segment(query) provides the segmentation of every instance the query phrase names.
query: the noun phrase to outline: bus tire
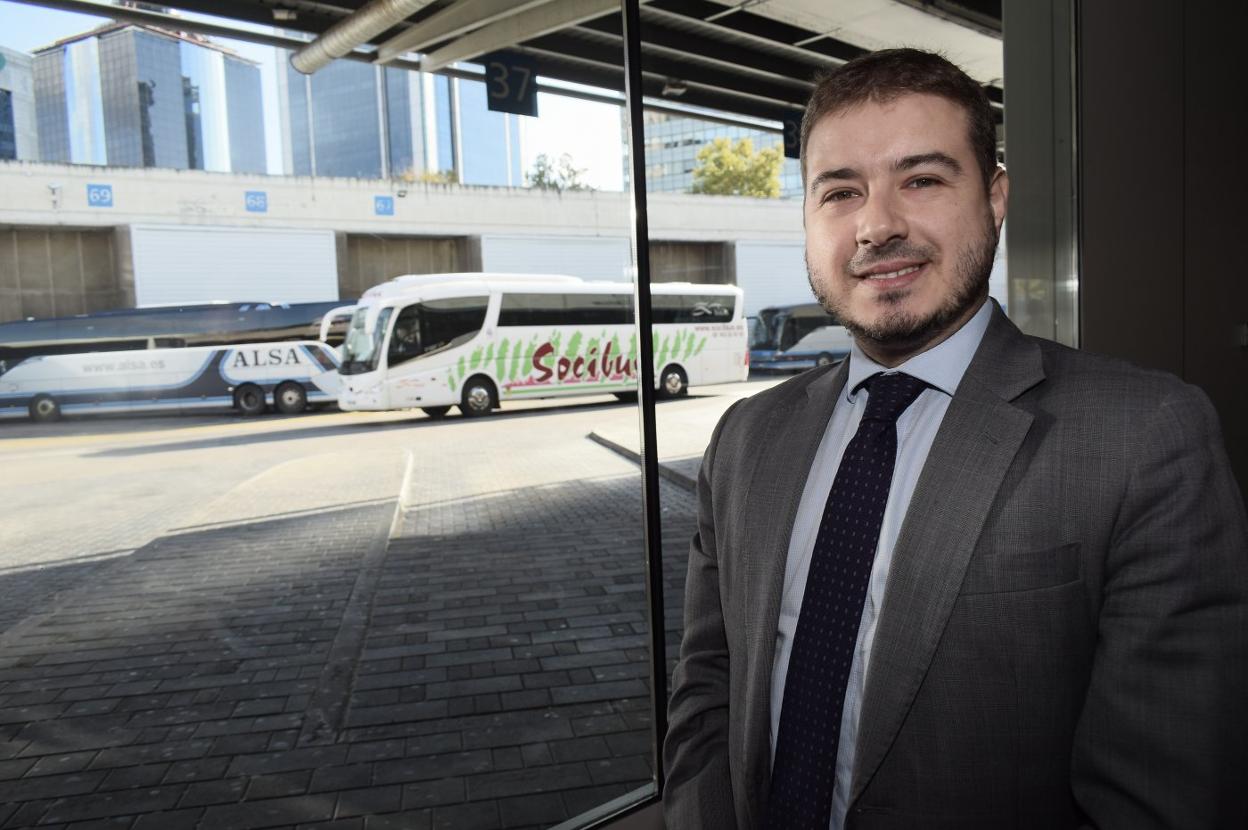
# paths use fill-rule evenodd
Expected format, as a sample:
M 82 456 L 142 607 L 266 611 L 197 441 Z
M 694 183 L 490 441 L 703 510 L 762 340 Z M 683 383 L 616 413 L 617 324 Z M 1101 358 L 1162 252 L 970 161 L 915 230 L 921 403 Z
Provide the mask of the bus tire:
M 302 413 L 307 407 L 308 403 L 306 390 L 302 384 L 292 381 L 287 381 L 278 385 L 274 392 L 274 405 L 280 413 L 290 415 Z
M 815 362 L 816 367 L 818 367 L 830 365 L 835 362 L 835 358 L 830 354 L 825 352 L 818 355 Z
M 658 393 L 660 398 L 671 399 L 686 396 L 688 383 L 687 376 L 681 367 L 676 365 L 669 365 L 660 373 Z
M 464 417 L 479 417 L 487 415 L 497 406 L 497 395 L 494 385 L 488 378 L 481 376 L 474 376 L 464 383 L 459 407 Z
M 51 395 L 41 394 L 35 397 L 29 405 L 29 417 L 36 422 L 51 422 L 60 420 L 62 414 L 59 404 Z
M 234 396 L 235 406 L 244 417 L 254 417 L 264 414 L 267 408 L 264 392 L 260 387 L 254 384 L 244 384 L 237 389 Z
M 422 410 L 428 418 L 435 420 L 444 418 L 448 413 L 451 408 L 450 406 L 435 406 L 433 407 L 423 407 Z

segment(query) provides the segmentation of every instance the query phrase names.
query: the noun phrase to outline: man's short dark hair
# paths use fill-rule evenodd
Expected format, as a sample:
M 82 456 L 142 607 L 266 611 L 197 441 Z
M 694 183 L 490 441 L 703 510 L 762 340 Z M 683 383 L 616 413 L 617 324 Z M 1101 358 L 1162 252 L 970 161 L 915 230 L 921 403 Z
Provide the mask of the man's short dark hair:
M 961 107 L 967 114 L 970 143 L 988 188 L 997 167 L 995 122 L 990 104 L 984 89 L 958 67 L 941 55 L 916 49 L 904 48 L 870 52 L 816 77 L 816 87 L 806 107 L 801 126 L 801 159 L 802 181 L 806 182 L 807 146 L 812 129 L 823 117 L 869 101 L 886 103 L 903 95 L 914 93 L 940 96 Z

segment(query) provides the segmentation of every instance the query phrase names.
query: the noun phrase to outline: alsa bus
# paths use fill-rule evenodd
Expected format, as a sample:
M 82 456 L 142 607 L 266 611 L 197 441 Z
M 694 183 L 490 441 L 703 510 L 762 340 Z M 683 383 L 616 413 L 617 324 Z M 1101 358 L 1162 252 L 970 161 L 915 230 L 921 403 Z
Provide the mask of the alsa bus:
M 504 401 L 610 393 L 623 397 L 636 390 L 638 351 L 630 283 L 586 281 L 568 276 L 471 273 L 401 277 L 368 290 L 359 300 L 343 345 L 339 407 L 345 410 L 387 410 L 419 407 L 432 417 L 443 417 L 456 404 L 465 416 L 487 415 Z M 682 396 L 690 385 L 743 381 L 748 375 L 748 343 L 739 287 L 682 283 L 652 284 L 654 366 L 660 396 Z
M 0 417 L 28 416 L 35 421 L 53 421 L 65 414 L 184 411 L 234 407 L 244 415 L 260 415 L 271 405 L 279 412 L 292 414 L 303 411 L 309 404 L 332 403 L 336 399 L 339 381 L 336 351 L 319 341 L 289 341 L 285 342 L 44 355 L 26 358 L 0 373 Z
M 59 318 L 30 318 L 0 323 L 0 372 L 29 357 L 43 355 L 229 345 L 247 343 L 312 340 L 318 338 L 334 346 L 342 341 L 349 317 L 344 320 L 339 302 L 291 303 L 212 303 L 119 309 Z

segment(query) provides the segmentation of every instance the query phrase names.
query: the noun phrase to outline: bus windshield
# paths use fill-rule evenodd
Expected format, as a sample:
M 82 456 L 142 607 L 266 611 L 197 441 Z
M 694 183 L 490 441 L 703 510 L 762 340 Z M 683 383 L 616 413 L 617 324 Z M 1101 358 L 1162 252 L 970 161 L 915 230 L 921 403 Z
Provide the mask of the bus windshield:
M 371 332 L 366 328 L 368 308 L 361 306 L 355 310 L 343 344 L 343 359 L 339 369 L 340 374 L 359 374 L 373 371 L 377 368 L 381 350 L 381 343 L 384 338 L 392 308 L 381 309 Z
M 775 348 L 775 340 L 774 327 L 778 310 L 773 308 L 768 308 L 760 311 L 757 317 L 751 319 L 755 321 L 751 329 L 750 349 L 770 349 Z

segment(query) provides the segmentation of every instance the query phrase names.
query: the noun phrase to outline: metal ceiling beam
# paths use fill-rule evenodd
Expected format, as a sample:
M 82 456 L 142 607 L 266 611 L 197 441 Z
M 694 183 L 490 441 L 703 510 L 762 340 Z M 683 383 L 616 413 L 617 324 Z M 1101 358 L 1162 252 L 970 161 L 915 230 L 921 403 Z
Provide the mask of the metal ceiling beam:
M 552 32 L 614 12 L 618 15 L 620 8 L 619 0 L 553 0 L 553 1 L 478 29 L 425 56 L 421 63 L 430 70 L 436 70 L 458 61 L 469 60 L 489 52 L 513 46 L 525 40 Z
M 753 52 L 734 47 L 730 42 L 701 34 L 669 28 L 662 24 L 647 24 L 643 30 L 643 43 L 683 54 L 695 54 L 701 59 L 715 62 L 719 65 L 746 68 L 756 75 L 779 81 L 809 81 L 817 69 L 808 61 L 799 62 L 769 53 Z M 589 29 L 621 38 L 621 32 L 618 21 L 608 18 L 581 24 L 580 29 Z M 820 56 L 808 52 L 809 60 L 825 60 Z M 829 60 L 830 65 L 838 64 Z
M 550 2 L 550 0 L 461 0 L 413 25 L 404 32 L 384 42 L 378 47 L 376 63 L 384 64 L 408 52 L 419 52 L 427 47 Z
M 372 0 L 367 5 L 332 26 L 324 33 L 291 56 L 290 65 L 302 74 L 311 74 L 327 65 L 335 59 L 343 56 L 404 20 L 429 4 L 433 0 Z
M 15 0 L 26 4 L 129 22 L 149 25 L 173 31 L 187 31 L 207 35 L 243 40 L 282 48 L 297 49 L 306 44 L 306 41 L 284 36 L 266 34 L 239 29 L 233 27 L 190 20 L 178 16 L 126 6 L 115 6 L 99 0 Z
M 765 37 L 732 29 L 727 30 L 723 27 L 681 14 L 667 11 L 651 6 L 643 6 L 641 12 L 643 23 L 655 23 L 676 31 L 701 34 L 705 37 L 727 44 L 729 39 L 724 36 L 730 34 L 732 39 L 779 57 L 817 67 L 836 67 L 845 62 Z M 643 31 L 643 37 L 648 37 L 648 32 Z
M 772 76 L 761 78 L 742 72 L 741 68 L 715 64 L 711 65 L 695 59 L 689 54 L 677 55 L 643 44 L 642 66 L 645 73 L 655 76 L 722 90 L 728 93 L 741 92 L 773 101 L 779 105 L 803 106 L 812 89 L 811 84 L 794 79 L 774 80 Z M 551 55 L 564 55 L 592 62 L 608 62 L 611 57 L 618 57 L 620 53 L 615 45 L 602 39 L 592 39 L 556 33 L 527 41 L 523 44 L 526 51 L 539 50 Z

